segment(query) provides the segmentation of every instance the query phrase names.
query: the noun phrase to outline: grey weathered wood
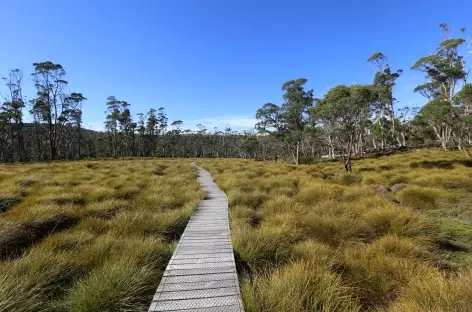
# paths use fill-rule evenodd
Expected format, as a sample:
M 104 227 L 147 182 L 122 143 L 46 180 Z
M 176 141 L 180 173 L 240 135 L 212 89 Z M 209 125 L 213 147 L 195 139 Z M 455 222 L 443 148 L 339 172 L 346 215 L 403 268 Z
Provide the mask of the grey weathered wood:
M 244 312 L 241 300 L 235 262 L 231 244 L 228 214 L 228 202 L 225 193 L 218 188 L 207 171 L 198 167 L 199 173 L 198 181 L 203 189 L 208 193 L 207 199 L 203 200 L 189 222 L 166 269 L 150 306 L 149 312 L 165 311 L 196 312 Z

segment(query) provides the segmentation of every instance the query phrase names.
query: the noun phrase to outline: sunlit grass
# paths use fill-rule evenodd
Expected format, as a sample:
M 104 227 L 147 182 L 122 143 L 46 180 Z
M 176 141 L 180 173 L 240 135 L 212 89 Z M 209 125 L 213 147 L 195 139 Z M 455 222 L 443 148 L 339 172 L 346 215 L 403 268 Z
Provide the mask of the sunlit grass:
M 327 162 L 299 166 L 278 162 L 259 162 L 248 160 L 197 160 L 197 163 L 210 171 L 218 185 L 227 192 L 230 204 L 231 233 L 241 278 L 243 300 L 247 311 L 468 311 L 472 303 L 470 288 L 470 271 L 472 267 L 472 243 L 471 236 L 472 169 L 464 162 L 462 153 L 426 150 L 406 154 L 360 159 L 353 162 L 354 173 L 346 175 L 340 162 Z
M 196 180 L 197 172 L 184 160 L 131 159 L 121 160 L 59 162 L 44 164 L 16 164 L 0 166 L 0 263 L 0 311 L 141 311 L 146 310 L 176 243 L 192 213 L 204 194 Z

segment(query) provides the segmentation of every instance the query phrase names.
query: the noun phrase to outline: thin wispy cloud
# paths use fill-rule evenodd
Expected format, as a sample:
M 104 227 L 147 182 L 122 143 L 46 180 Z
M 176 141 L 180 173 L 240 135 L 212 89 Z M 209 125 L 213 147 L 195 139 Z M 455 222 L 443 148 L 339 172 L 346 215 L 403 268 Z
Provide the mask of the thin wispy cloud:
M 218 117 L 213 117 L 197 119 L 193 119 L 183 120 L 182 128 L 187 129 L 196 130 L 199 124 L 203 125 L 208 131 L 213 131 L 215 127 L 220 131 L 224 130 L 228 126 L 233 130 L 243 131 L 244 130 L 253 130 L 257 121 L 254 117 L 244 116 L 216 116 Z M 84 122 L 83 127 L 90 130 L 101 131 L 105 131 L 105 127 L 103 122 L 97 121 L 99 122 Z
M 219 130 L 223 130 L 228 126 L 235 130 L 252 130 L 257 122 L 257 121 L 254 117 L 244 116 L 218 116 L 216 117 L 203 118 L 199 119 L 183 120 L 183 127 L 190 129 L 196 129 L 198 124 L 205 126 L 208 130 L 212 131 L 215 127 Z
M 105 131 L 105 129 L 104 122 L 84 122 L 83 124 L 83 128 L 96 131 Z

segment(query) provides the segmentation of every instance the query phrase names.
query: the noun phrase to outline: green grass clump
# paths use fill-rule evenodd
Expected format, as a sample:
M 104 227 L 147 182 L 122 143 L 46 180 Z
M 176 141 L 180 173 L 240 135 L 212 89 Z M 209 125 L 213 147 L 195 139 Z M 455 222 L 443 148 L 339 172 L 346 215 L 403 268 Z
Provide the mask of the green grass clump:
M 362 182 L 362 175 L 353 173 L 341 173 L 332 178 L 334 182 L 338 184 L 347 186 L 359 184 Z
M 407 206 L 417 209 L 426 209 L 424 210 L 432 209 L 436 209 L 438 206 L 438 200 L 441 195 L 440 191 L 434 189 L 428 188 L 423 188 L 415 186 L 411 186 L 402 190 L 398 193 L 398 198 L 401 203 Z
M 138 266 L 131 261 L 129 262 L 125 261 L 103 266 L 97 270 L 91 272 L 87 278 L 81 280 L 70 290 L 70 294 L 66 297 L 63 304 L 67 310 L 72 311 L 83 312 L 142 311 L 147 309 L 151 299 L 149 295 L 156 285 L 157 275 L 149 266 Z
M 241 190 L 235 189 L 237 190 L 230 190 L 227 194 L 230 205 L 243 205 L 248 206 L 255 209 L 261 206 L 264 201 L 269 197 L 261 192 L 256 190 L 251 192 L 245 192 Z
M 293 245 L 298 239 L 298 234 L 295 229 L 288 226 L 274 228 L 264 227 L 253 229 L 247 227 L 240 229 L 235 229 L 233 236 L 233 246 L 240 260 L 254 272 L 260 270 L 285 262 L 290 258 Z
M 311 238 L 334 247 L 349 241 L 359 240 L 365 237 L 365 230 L 363 226 L 362 221 L 353 214 L 347 213 L 340 214 L 333 211 L 327 212 L 322 210 L 327 206 L 322 206 L 309 213 L 301 215 L 298 220 L 298 227 L 306 238 Z
M 0 183 L 0 197 L 14 195 L 21 199 L 0 214 L 0 311 L 143 311 L 149 306 L 159 280 L 186 225 L 194 209 L 204 196 L 196 179 L 198 173 L 183 160 L 130 159 L 126 160 L 85 161 L 0 165 L 0 172 L 12 172 L 16 174 L 3 174 Z M 152 174 L 157 169 L 161 174 Z
M 367 211 L 363 216 L 363 219 L 366 225 L 373 237 L 380 237 L 387 234 L 408 237 L 420 237 L 418 236 L 428 237 L 432 240 L 436 239 L 438 234 L 438 226 L 428 218 L 404 208 L 392 204 L 388 204 L 378 208 Z
M 433 271 L 419 277 L 410 283 L 408 288 L 401 292 L 397 300 L 388 310 L 390 312 L 402 312 L 417 311 L 421 312 L 438 311 L 450 311 L 465 312 L 469 311 L 472 304 L 472 272 L 468 271 L 462 272 L 456 277 L 451 278 L 440 272 Z
M 461 153 L 430 150 L 353 161 L 353 174 L 345 173 L 341 164 L 334 162 L 315 162 L 310 165 L 294 166 L 279 162 L 256 162 L 248 160 L 198 160 L 197 162 L 212 173 L 216 183 L 228 193 L 230 201 L 230 217 L 233 244 L 242 280 L 242 294 L 246 311 L 359 311 L 470 311 L 470 271 L 472 267 L 472 247 L 471 234 L 472 171 L 464 165 Z
M 405 255 L 414 254 L 415 251 L 404 251 L 411 246 L 401 246 L 402 241 L 395 242 L 396 246 L 389 246 L 386 251 L 385 242 L 381 242 L 359 248 L 348 248 L 345 253 L 340 273 L 344 281 L 353 287 L 352 293 L 355 297 L 360 299 L 365 308 L 383 307 L 396 298 L 399 293 L 408 286 L 411 281 L 421 275 L 429 267 L 417 261 L 415 257 L 405 257 Z M 396 256 L 396 252 L 401 252 L 400 256 Z M 375 245 L 383 244 L 379 247 Z
M 259 275 L 251 281 L 247 280 L 243 280 L 242 287 L 242 292 L 246 311 L 251 312 L 288 311 L 330 311 L 334 312 L 343 311 L 348 312 L 361 311 L 360 306 L 355 299 L 349 295 L 349 291 L 347 287 L 343 285 L 340 277 L 319 266 L 305 261 L 295 262 L 280 268 L 268 275 Z
M 321 181 L 317 181 L 307 185 L 300 190 L 296 196 L 296 200 L 301 203 L 305 205 L 310 205 L 318 203 L 318 202 L 336 198 L 340 196 L 343 192 L 343 188 L 336 185 L 331 184 Z

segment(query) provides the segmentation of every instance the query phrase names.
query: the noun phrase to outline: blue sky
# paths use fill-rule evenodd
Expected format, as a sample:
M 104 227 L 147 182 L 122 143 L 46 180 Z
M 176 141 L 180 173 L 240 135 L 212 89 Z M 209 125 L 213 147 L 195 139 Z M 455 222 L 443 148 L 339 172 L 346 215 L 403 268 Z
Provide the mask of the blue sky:
M 129 102 L 133 113 L 145 112 L 151 107 L 165 107 L 169 120 L 183 119 L 185 128 L 195 128 L 196 123 L 203 123 L 209 130 L 216 126 L 222 129 L 227 122 L 235 129 L 249 128 L 253 125 L 255 110 L 267 102 L 281 103 L 281 87 L 284 81 L 304 77 L 308 79 L 308 85 L 318 97 L 336 84 L 371 83 L 373 74 L 372 66 L 365 61 L 373 51 L 382 51 L 391 58 L 394 68 L 404 69 L 404 75 L 399 79 L 395 94 L 400 102 L 397 106 L 410 105 L 417 106 L 423 103 L 421 96 L 413 94 L 413 88 L 424 80 L 422 75 L 408 70 L 418 57 L 433 52 L 440 38 L 439 23 L 446 22 L 455 30 L 466 26 L 472 35 L 472 1 L 401 0 L 393 1 L 357 1 L 345 0 L 331 1 L 183 0 L 179 1 L 143 0 L 130 1 L 88 0 L 61 1 L 45 0 L 0 0 L 0 19 L 2 26 L 0 57 L 0 72 L 3 76 L 9 69 L 18 68 L 24 70 L 26 81 L 25 92 L 30 99 L 34 94 L 30 77 L 33 62 L 49 60 L 64 66 L 69 82 L 69 91 L 82 92 L 88 99 L 83 108 L 85 126 L 99 129 L 103 125 L 106 98 L 111 95 Z

